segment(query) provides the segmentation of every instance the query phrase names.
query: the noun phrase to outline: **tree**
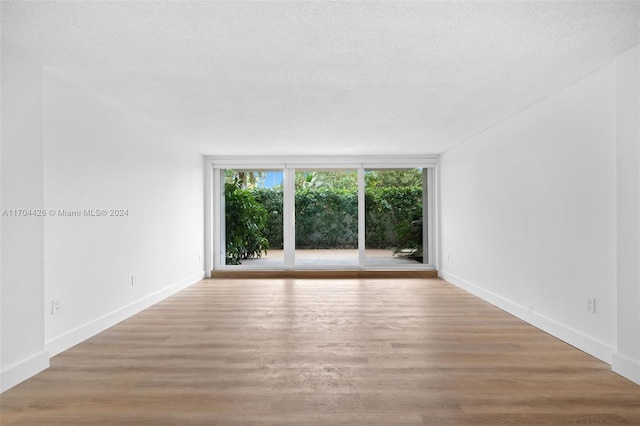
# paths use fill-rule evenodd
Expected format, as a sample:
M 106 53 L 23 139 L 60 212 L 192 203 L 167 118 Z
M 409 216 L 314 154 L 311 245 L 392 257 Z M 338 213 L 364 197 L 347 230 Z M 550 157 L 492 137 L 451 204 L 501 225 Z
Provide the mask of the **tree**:
M 408 169 L 406 170 L 376 170 L 368 171 L 365 175 L 365 181 L 367 188 L 409 187 L 422 187 L 422 169 Z
M 266 177 L 266 173 L 261 171 L 238 171 L 231 169 L 225 169 L 225 183 L 239 184 L 242 189 L 246 189 L 260 187 L 263 183 Z
M 357 188 L 357 172 L 345 170 L 345 171 L 339 170 L 341 171 L 320 171 L 296 172 L 295 179 L 295 187 L 297 191 L 303 188 L 332 188 L 341 190 L 344 189 L 352 189 Z
M 296 190 L 304 189 L 309 188 L 324 188 L 331 187 L 330 182 L 326 181 L 321 173 L 315 172 L 296 172 L 295 177 L 295 186 Z
M 225 226 L 226 248 L 226 264 L 238 265 L 242 259 L 247 259 L 262 256 L 262 252 L 266 253 L 270 243 L 264 235 L 267 222 L 268 212 L 255 198 L 249 190 L 243 189 L 240 182 L 237 178 L 233 183 L 225 183 Z

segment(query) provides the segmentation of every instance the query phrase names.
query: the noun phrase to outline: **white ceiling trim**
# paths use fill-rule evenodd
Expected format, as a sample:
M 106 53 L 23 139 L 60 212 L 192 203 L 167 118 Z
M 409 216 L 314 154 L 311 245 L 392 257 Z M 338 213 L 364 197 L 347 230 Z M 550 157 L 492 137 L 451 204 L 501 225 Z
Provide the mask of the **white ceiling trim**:
M 207 160 L 215 168 L 226 169 L 249 168 L 267 170 L 265 169 L 306 168 L 357 168 L 361 167 L 370 169 L 379 168 L 411 168 L 418 167 L 429 168 L 437 166 L 439 155 L 421 156 L 289 156 L 279 157 L 251 156 L 246 156 L 208 156 Z

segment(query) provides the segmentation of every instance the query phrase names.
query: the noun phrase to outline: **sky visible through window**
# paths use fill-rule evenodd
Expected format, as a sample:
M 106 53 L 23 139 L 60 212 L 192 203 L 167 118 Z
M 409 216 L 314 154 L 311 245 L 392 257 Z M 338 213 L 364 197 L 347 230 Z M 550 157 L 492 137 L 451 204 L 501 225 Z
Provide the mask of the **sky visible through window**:
M 262 185 L 266 188 L 271 188 L 277 186 L 281 186 L 283 183 L 283 172 L 281 171 L 270 171 L 265 173 L 264 184 Z

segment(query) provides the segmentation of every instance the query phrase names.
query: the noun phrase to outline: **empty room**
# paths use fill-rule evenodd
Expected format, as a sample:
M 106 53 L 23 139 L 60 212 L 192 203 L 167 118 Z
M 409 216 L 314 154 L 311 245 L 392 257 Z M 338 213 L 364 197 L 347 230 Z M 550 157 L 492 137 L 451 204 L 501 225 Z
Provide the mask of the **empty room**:
M 640 1 L 1 1 L 0 290 L 0 425 L 353 425 L 640 424 Z

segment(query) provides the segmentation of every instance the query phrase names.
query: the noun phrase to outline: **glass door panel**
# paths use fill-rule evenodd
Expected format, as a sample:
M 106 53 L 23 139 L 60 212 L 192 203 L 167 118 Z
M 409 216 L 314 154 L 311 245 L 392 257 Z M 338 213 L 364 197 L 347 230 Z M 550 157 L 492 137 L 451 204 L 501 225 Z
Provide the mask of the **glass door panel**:
M 425 227 L 423 203 L 425 199 L 426 177 L 426 169 L 414 168 L 410 169 L 365 169 L 365 267 L 403 267 L 426 263 L 425 254 Z
M 224 223 L 225 265 L 243 266 L 260 268 L 279 267 L 284 266 L 283 245 L 283 170 L 241 170 L 225 169 L 224 174 Z
M 358 170 L 303 170 L 297 169 L 295 173 L 295 265 L 308 267 L 343 266 L 359 266 L 358 242 Z

